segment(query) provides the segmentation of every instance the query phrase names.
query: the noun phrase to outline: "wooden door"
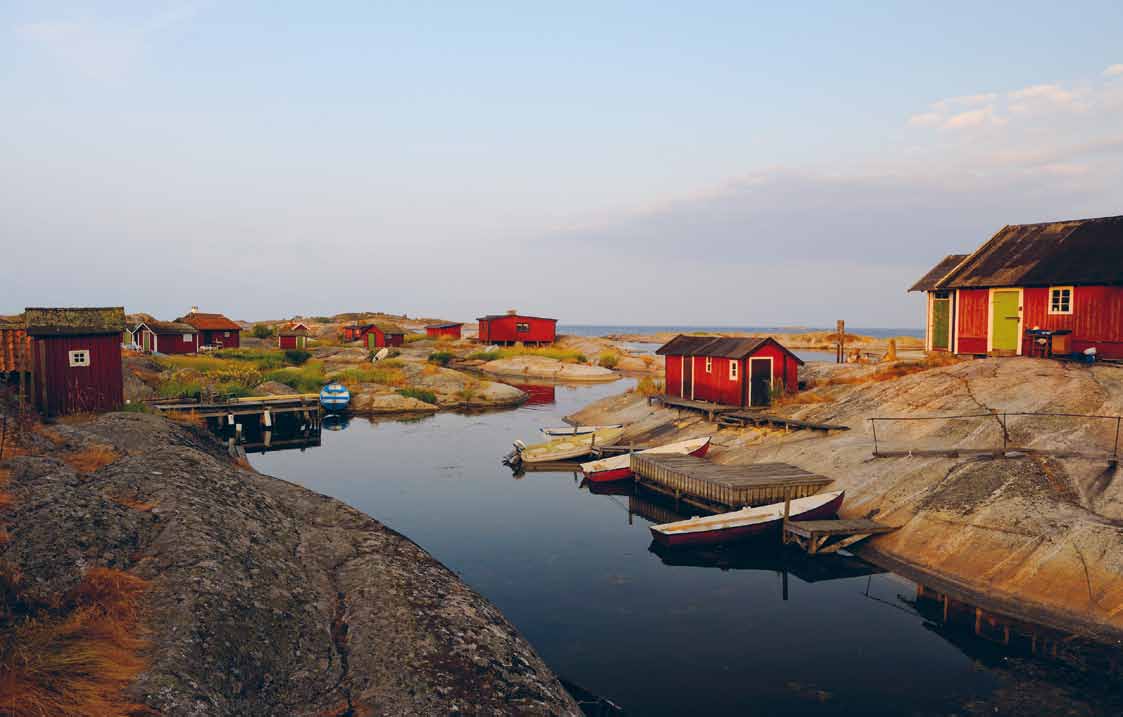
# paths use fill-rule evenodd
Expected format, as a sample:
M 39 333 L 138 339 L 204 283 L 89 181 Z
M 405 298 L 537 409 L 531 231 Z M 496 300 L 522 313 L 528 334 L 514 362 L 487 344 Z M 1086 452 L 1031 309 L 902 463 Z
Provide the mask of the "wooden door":
M 682 374 L 681 398 L 691 398 L 693 391 L 693 357 L 683 356 L 682 359 L 683 363 Z
M 948 350 L 950 346 L 950 298 L 945 297 L 933 299 L 932 336 L 932 349 L 937 350 Z
M 768 406 L 771 402 L 772 372 L 772 358 L 767 357 L 763 358 L 749 358 L 750 406 Z
M 1020 296 L 1017 290 L 1003 290 L 992 292 L 992 332 L 991 337 L 992 351 L 1004 353 L 1014 353 L 1018 351 L 1020 340 L 1019 330 L 1020 324 Z

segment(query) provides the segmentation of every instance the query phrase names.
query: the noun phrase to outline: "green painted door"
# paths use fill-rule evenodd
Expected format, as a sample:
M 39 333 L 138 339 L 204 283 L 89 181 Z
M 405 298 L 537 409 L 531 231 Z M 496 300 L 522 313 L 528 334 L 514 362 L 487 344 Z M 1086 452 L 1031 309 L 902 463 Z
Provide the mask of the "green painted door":
M 992 349 L 996 351 L 1005 351 L 1016 352 L 1019 344 L 1019 293 L 1015 291 L 995 291 L 992 295 Z
M 368 349 L 374 349 L 376 346 L 376 334 L 372 331 L 367 334 L 367 345 Z
M 949 349 L 950 307 L 950 299 L 946 298 L 938 298 L 933 300 L 932 345 L 933 349 Z

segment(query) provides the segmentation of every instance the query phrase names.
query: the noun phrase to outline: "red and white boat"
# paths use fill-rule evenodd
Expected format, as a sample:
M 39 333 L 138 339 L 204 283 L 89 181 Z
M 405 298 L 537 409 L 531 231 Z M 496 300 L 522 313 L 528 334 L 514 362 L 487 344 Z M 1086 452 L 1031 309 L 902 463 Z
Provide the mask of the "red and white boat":
M 785 503 L 746 508 L 736 511 L 651 526 L 650 531 L 657 542 L 669 547 L 725 543 L 763 533 L 775 528 L 783 521 Z M 844 499 L 844 491 L 835 491 L 792 500 L 790 504 L 789 521 L 830 519 L 836 515 Z
M 622 454 L 590 462 L 582 463 L 580 467 L 587 481 L 594 483 L 624 480 L 632 477 L 633 473 L 630 467 L 630 454 Z M 705 455 L 710 445 L 710 436 L 690 439 L 642 450 L 638 453 L 680 454 L 701 457 Z

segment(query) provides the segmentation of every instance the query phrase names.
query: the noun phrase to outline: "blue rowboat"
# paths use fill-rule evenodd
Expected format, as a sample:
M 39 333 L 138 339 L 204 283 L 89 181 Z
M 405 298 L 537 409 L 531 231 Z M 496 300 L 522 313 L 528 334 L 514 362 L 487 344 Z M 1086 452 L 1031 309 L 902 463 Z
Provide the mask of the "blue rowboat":
M 329 412 L 336 412 L 344 410 L 349 406 L 350 394 L 347 388 L 341 384 L 336 382 L 331 382 L 323 387 L 320 393 L 320 402 L 322 407 Z

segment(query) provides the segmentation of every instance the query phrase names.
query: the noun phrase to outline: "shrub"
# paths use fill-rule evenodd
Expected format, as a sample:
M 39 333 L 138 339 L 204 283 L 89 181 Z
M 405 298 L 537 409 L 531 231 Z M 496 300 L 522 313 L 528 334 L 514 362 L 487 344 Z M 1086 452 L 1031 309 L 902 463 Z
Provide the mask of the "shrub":
M 124 404 L 120 409 L 122 412 L 143 413 L 147 413 L 151 412 L 150 406 L 141 401 L 132 401 Z
M 610 369 L 612 369 L 616 367 L 618 363 L 618 356 L 614 353 L 609 351 L 604 351 L 599 355 L 598 360 L 599 366 Z
M 284 351 L 284 357 L 286 362 L 291 365 L 298 366 L 305 364 L 311 357 L 311 353 L 303 349 L 288 349 Z
M 409 333 L 404 335 L 404 343 L 408 344 L 411 343 L 427 339 L 427 334 L 423 333 Z
M 62 455 L 62 460 L 79 473 L 86 474 L 95 472 L 101 468 L 114 462 L 121 456 L 109 446 L 101 445 L 96 445 Z
M 157 389 L 158 396 L 162 398 L 186 398 L 199 399 L 202 393 L 202 387 L 200 383 L 196 381 L 190 381 L 172 378 L 160 384 Z
M 412 398 L 431 404 L 437 404 L 438 400 L 436 394 L 429 390 L 413 388 L 404 388 L 397 391 L 399 395 Z
M 326 381 L 322 367 L 318 362 L 308 364 L 298 367 L 289 367 L 270 372 L 264 376 L 266 381 L 275 381 L 289 386 L 300 393 L 317 393 Z
M 490 351 L 480 351 L 469 354 L 467 358 L 472 360 L 489 361 L 493 361 L 499 359 L 501 354 L 500 350 L 494 350 Z
M 455 356 L 447 351 L 438 351 L 430 354 L 427 361 L 443 366 L 447 366 Z
M 252 334 L 255 338 L 264 339 L 274 336 L 274 329 L 270 326 L 266 324 L 255 324 L 252 328 Z
M 346 369 L 333 373 L 330 377 L 352 389 L 363 383 L 374 383 L 397 387 L 404 387 L 407 383 L 406 376 L 398 366 L 388 366 L 386 361 L 375 364 L 369 364 Z
M 638 393 L 644 396 L 649 397 L 661 394 L 665 388 L 662 380 L 646 376 L 639 380 L 633 390 Z

